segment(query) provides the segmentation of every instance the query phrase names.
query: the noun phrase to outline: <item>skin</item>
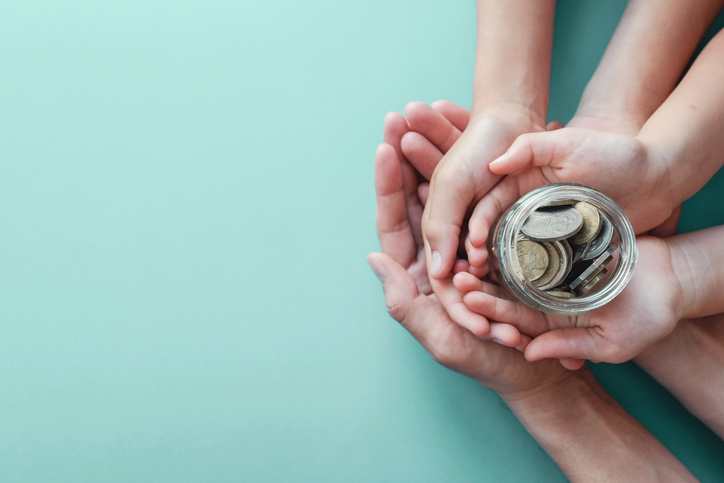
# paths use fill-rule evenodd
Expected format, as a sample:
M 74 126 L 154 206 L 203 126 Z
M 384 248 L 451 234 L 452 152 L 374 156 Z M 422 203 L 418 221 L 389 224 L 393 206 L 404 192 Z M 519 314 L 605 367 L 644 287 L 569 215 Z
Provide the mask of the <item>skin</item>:
M 644 125 L 637 136 L 603 132 L 587 129 L 565 128 L 552 133 L 533 134 L 520 136 L 505 154 L 490 164 L 489 169 L 496 174 L 512 174 L 496 186 L 476 207 L 470 221 L 470 237 L 474 246 L 482 246 L 490 227 L 501 211 L 527 192 L 541 185 L 561 181 L 573 181 L 587 184 L 608 194 L 625 210 L 637 234 L 645 232 L 665 222 L 685 200 L 694 194 L 718 171 L 724 161 L 720 154 L 724 148 L 724 140 L 720 134 L 724 126 L 721 108 L 724 104 L 724 88 L 719 80 L 724 76 L 724 34 L 720 33 L 704 49 L 680 84 Z
M 718 227 L 663 239 L 641 236 L 637 240 L 639 259 L 634 276 L 622 293 L 608 304 L 596 310 L 574 317 L 557 316 L 538 311 L 522 303 L 505 299 L 497 287 L 482 281 L 467 272 L 455 275 L 455 285 L 464 295 L 463 300 L 472 309 L 494 320 L 525 326 L 525 333 L 535 337 L 525 349 L 526 359 L 533 361 L 549 358 L 571 358 L 618 363 L 628 361 L 672 332 L 679 320 L 707 316 L 724 311 L 724 303 L 720 295 L 720 287 L 724 280 L 724 256 L 721 252 L 721 242 L 724 238 L 724 227 Z M 534 333 L 528 332 L 533 327 Z
M 614 401 L 595 380 L 588 369 L 567 371 L 553 361 L 528 362 L 518 350 L 484 340 L 453 321 L 430 290 L 424 267 L 419 264 L 421 248 L 410 222 L 418 219 L 419 209 L 410 214 L 403 177 L 402 162 L 392 144 L 382 144 L 377 151 L 375 165 L 375 187 L 377 195 L 377 228 L 383 252 L 370 254 L 367 261 L 383 285 L 386 306 L 391 316 L 410 332 L 437 362 L 453 370 L 469 376 L 497 392 L 529 431 L 560 467 L 571 481 L 621 481 L 628 478 L 643 481 L 696 481 L 681 463 L 654 437 Z
M 407 107 L 406 113 L 411 129 L 424 137 L 445 155 L 430 179 L 429 196 L 422 220 L 423 238 L 431 286 L 443 306 L 464 327 L 479 335 L 485 335 L 488 329 L 487 320 L 467 310 L 452 283 L 452 273 L 461 236 L 467 208 L 475 203 L 499 181 L 500 177 L 486 170 L 488 163 L 503 153 L 520 134 L 545 131 L 555 2 L 551 0 L 513 0 L 502 2 L 491 0 L 477 0 L 478 28 L 472 113 L 464 133 L 455 128 L 443 133 L 431 132 L 418 115 L 425 108 L 419 103 Z M 435 116 L 429 110 L 420 117 L 426 119 Z
M 419 103 L 409 104 L 405 111 L 412 130 L 402 144 L 409 151 L 418 151 L 422 156 L 434 149 L 442 153 L 444 158 L 433 177 L 423 224 L 423 233 L 432 287 L 448 311 L 461 301 L 451 287 L 451 272 L 460 238 L 466 239 L 465 229 L 471 209 L 501 179 L 485 168 L 500 151 L 506 149 L 518 134 L 544 132 L 548 100 L 554 1 L 517 0 L 501 2 L 478 0 L 478 37 L 472 113 L 467 124 L 461 116 L 449 127 L 439 130 L 440 119 L 430 124 L 425 121 L 434 115 Z M 586 88 L 577 112 L 569 126 L 635 136 L 643 124 L 671 92 L 701 37 L 723 4 L 722 0 L 631 0 L 597 70 Z M 466 247 L 472 264 L 479 269 L 487 256 L 484 244 L 490 220 L 476 216 L 472 221 L 476 229 L 471 228 L 471 240 Z M 680 208 L 675 206 L 652 234 L 665 235 L 674 233 Z M 464 326 L 484 333 L 483 322 L 458 307 L 454 319 Z M 440 117 L 446 116 L 445 107 L 436 106 Z M 561 127 L 560 123 L 553 123 L 548 129 Z
M 680 321 L 671 334 L 646 350 L 633 361 L 667 389 L 690 411 L 721 437 L 724 438 L 724 407 L 721 403 L 724 397 L 724 315 L 720 313 L 712 316 Z

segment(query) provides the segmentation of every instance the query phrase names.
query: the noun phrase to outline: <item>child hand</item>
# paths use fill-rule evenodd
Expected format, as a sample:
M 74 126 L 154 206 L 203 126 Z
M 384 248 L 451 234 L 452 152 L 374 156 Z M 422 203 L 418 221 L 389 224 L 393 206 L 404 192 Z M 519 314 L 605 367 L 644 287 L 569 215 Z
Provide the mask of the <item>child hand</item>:
M 640 237 L 637 241 L 639 252 L 639 258 L 634 276 L 622 293 L 608 304 L 596 310 L 574 317 L 547 314 L 536 310 L 520 302 L 502 299 L 499 287 L 481 281 L 466 272 L 455 275 L 454 285 L 464 294 L 463 301 L 472 310 L 493 320 L 527 328 L 523 332 L 535 337 L 525 349 L 526 360 L 537 361 L 545 358 L 580 359 L 618 363 L 629 360 L 672 331 L 684 312 L 682 284 L 673 267 L 670 247 L 665 240 L 652 237 Z
M 490 164 L 490 171 L 500 175 L 509 174 L 476 205 L 470 220 L 471 264 L 476 265 L 477 260 L 484 258 L 485 246 L 490 228 L 501 213 L 526 193 L 545 184 L 560 182 L 576 182 L 598 189 L 618 203 L 628 216 L 636 233 L 640 234 L 660 225 L 671 216 L 674 208 L 667 198 L 667 193 L 661 188 L 667 175 L 663 162 L 636 138 L 627 135 L 575 128 L 564 128 L 553 132 L 528 134 L 519 137 L 506 153 Z

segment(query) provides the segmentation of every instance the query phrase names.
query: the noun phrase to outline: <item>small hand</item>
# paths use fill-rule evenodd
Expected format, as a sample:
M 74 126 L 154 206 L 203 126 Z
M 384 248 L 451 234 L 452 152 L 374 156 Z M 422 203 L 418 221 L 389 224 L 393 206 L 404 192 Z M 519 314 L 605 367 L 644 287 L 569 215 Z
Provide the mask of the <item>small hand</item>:
M 469 224 L 472 251 L 486 251 L 484 247 L 490 228 L 500 214 L 522 196 L 535 188 L 551 183 L 562 182 L 576 182 L 595 188 L 612 198 L 627 213 L 637 235 L 660 225 L 673 215 L 673 207 L 666 201 L 666 194 L 660 188 L 667 174 L 661 162 L 637 139 L 627 135 L 603 132 L 589 129 L 564 128 L 553 132 L 530 134 L 519 137 L 505 154 L 490 164 L 490 170 L 498 175 L 508 174 L 475 208 Z M 477 254 L 470 256 L 472 263 L 482 257 Z
M 452 320 L 431 291 L 427 282 L 422 245 L 416 241 L 412 224 L 419 221 L 420 206 L 416 207 L 405 194 L 413 191 L 406 186 L 403 166 L 406 161 L 399 158 L 394 147 L 389 144 L 382 144 L 377 151 L 375 167 L 375 184 L 378 205 L 377 216 L 377 228 L 383 253 L 373 253 L 368 256 L 369 263 L 382 282 L 389 313 L 418 340 L 434 359 L 449 368 L 472 377 L 506 397 L 522 396 L 555 385 L 570 375 L 553 361 L 527 362 L 520 351 L 482 339 Z M 509 325 L 493 323 L 489 334 L 512 344 L 516 336 L 521 351 L 530 338 L 521 338 L 516 330 L 511 334 Z M 386 120 L 385 139 L 393 142 L 402 125 L 396 115 L 389 115 Z
M 525 350 L 527 360 L 535 361 L 547 358 L 570 358 L 617 363 L 629 360 L 671 332 L 681 318 L 683 309 L 682 287 L 672 265 L 671 252 L 666 241 L 652 237 L 638 237 L 639 258 L 635 273 L 631 281 L 621 294 L 608 304 L 596 310 L 574 317 L 557 316 L 540 312 L 520 302 L 515 302 L 501 298 L 497 287 L 482 282 L 469 274 L 462 273 L 455 276 L 455 284 L 464 295 L 463 300 L 471 309 L 495 321 L 525 325 L 527 334 L 535 337 Z
M 423 148 L 417 152 L 431 154 L 428 158 L 416 154 L 410 155 L 419 159 L 421 164 L 427 164 L 439 154 L 443 155 L 439 165 L 433 172 L 423 219 L 423 230 L 430 283 L 437 297 L 454 320 L 478 335 L 486 335 L 488 321 L 466 308 L 452 282 L 452 271 L 456 264 L 456 254 L 461 241 L 466 239 L 463 227 L 469 207 L 482 197 L 500 178 L 487 170 L 487 164 L 506 149 L 519 134 L 544 129 L 536 124 L 528 115 L 512 108 L 502 108 L 490 109 L 470 121 L 462 135 L 456 124 L 463 128 L 468 116 L 453 108 L 448 111 L 458 114 L 455 125 L 433 108 L 422 103 L 410 103 L 405 110 L 413 134 L 407 134 L 403 140 L 403 151 L 413 152 L 415 146 Z M 441 103 L 448 108 L 455 106 L 449 103 Z M 476 274 L 482 277 L 484 270 Z
M 383 252 L 405 269 L 415 282 L 418 292 L 425 296 L 433 296 L 426 268 L 424 249 L 420 229 L 423 206 L 417 192 L 424 194 L 425 183 L 418 184 L 418 173 L 400 152 L 400 143 L 407 129 L 407 124 L 403 117 L 396 113 L 391 113 L 386 116 L 384 138 L 386 142 L 378 147 L 375 164 L 375 185 L 378 203 L 377 222 L 378 234 Z M 499 323 L 488 324 L 487 319 L 469 310 L 464 304 L 456 289 L 452 287 L 460 300 L 453 310 L 464 310 L 484 322 L 479 326 L 474 326 L 472 332 L 487 339 L 496 339 L 505 345 L 514 347 L 520 345 L 521 339 L 518 330 L 509 324 Z M 456 270 L 462 270 L 468 267 L 462 266 Z M 483 323 L 485 331 L 479 330 Z M 430 171 L 436 166 L 432 165 Z

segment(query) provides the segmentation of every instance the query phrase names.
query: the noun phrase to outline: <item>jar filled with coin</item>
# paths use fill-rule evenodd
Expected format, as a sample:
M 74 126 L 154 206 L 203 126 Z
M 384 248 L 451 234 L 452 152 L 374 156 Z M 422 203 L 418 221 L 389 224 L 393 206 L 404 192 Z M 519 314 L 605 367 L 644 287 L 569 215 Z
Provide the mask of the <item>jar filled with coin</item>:
M 493 278 L 512 295 L 534 308 L 545 312 L 563 315 L 575 315 L 601 307 L 617 296 L 631 279 L 637 260 L 636 240 L 632 226 L 622 209 L 609 197 L 587 186 L 569 183 L 558 183 L 539 188 L 525 195 L 500 216 L 488 238 L 488 247 Z

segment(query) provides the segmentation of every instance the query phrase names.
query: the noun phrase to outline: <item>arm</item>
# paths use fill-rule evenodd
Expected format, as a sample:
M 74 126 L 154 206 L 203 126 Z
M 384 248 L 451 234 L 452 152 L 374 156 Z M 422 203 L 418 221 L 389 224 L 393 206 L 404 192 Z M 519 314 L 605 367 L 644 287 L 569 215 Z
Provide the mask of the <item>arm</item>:
M 477 0 L 477 17 L 478 31 L 476 55 L 472 115 L 473 119 L 484 114 L 487 109 L 501 107 L 515 109 L 530 117 L 539 125 L 544 125 L 547 113 L 555 4 L 555 0 L 516 0 L 501 2 L 497 0 Z
M 406 113 L 412 130 L 428 138 L 435 147 L 446 154 L 432 176 L 427 203 L 422 222 L 427 266 L 432 288 L 444 307 L 459 324 L 479 335 L 487 335 L 488 321 L 466 309 L 452 284 L 451 275 L 468 207 L 489 191 L 501 179 L 486 169 L 489 162 L 504 152 L 520 134 L 545 130 L 555 1 L 551 0 L 512 0 L 508 1 L 478 0 L 478 37 L 472 113 L 466 130 L 461 135 L 459 129 L 451 127 L 437 135 L 429 135 L 424 122 L 425 112 L 435 115 L 429 107 L 416 103 L 407 106 Z M 437 121 L 443 121 L 442 116 L 437 113 Z
M 598 383 L 587 368 L 578 371 L 555 387 L 533 392 L 524 397 L 503 398 L 522 423 L 572 482 L 593 481 L 697 481 L 686 469 L 658 440 L 620 406 Z
M 724 379 L 722 375 L 724 371 L 724 313 L 702 319 L 682 320 L 671 334 L 639 355 L 634 361 L 668 390 L 691 412 L 722 438 L 724 438 Z
M 682 288 L 681 318 L 686 319 L 703 317 L 724 312 L 724 297 L 722 297 L 722 286 L 724 286 L 724 253 L 721 246 L 724 241 L 724 226 L 721 226 L 675 236 L 666 240 L 670 248 L 673 268 Z
M 704 33 L 724 4 L 723 0 L 630 0 L 624 13 L 597 69 L 586 87 L 575 115 L 569 126 L 593 128 L 634 135 L 671 93 Z
M 572 481 L 610 481 L 618 475 L 639 481 L 662 481 L 677 476 L 679 481 L 693 479 L 683 466 L 650 434 L 608 396 L 595 381 L 588 370 L 567 371 L 555 361 L 527 362 L 520 351 L 481 339 L 451 320 L 435 297 L 430 295 L 424 260 L 415 256 L 419 249 L 411 224 L 419 221 L 406 203 L 403 174 L 393 146 L 385 144 L 378 148 L 375 166 L 375 185 L 377 196 L 377 228 L 383 253 L 369 254 L 368 261 L 383 285 L 386 305 L 391 316 L 410 332 L 436 361 L 453 370 L 469 376 L 497 392 Z M 388 140 L 393 140 L 392 119 L 388 117 L 386 131 Z M 505 326 L 493 326 L 491 333 Z M 530 339 L 524 337 L 521 350 Z
M 722 165 L 722 153 L 724 149 L 724 138 L 721 134 L 724 124 L 722 109 L 724 105 L 724 72 L 724 31 L 716 35 L 699 56 L 686 76 L 663 105 L 656 111 L 642 129 L 638 137 L 650 153 L 650 158 L 657 160 L 659 167 L 659 201 L 675 207 L 696 193 L 716 172 Z

